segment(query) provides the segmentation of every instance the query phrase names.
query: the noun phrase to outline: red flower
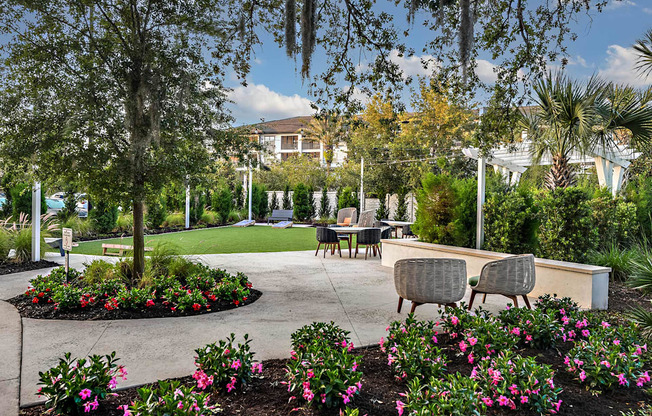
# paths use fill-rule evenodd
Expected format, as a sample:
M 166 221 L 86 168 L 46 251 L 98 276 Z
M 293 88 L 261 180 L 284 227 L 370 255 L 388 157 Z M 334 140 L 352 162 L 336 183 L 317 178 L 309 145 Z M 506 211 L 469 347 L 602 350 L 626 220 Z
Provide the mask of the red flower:
M 173 313 L 174 311 L 175 313 L 176 309 L 175 307 L 171 307 L 170 309 Z
M 41 291 L 38 295 L 39 298 L 42 298 L 45 294 L 42 292 Z
M 239 305 L 240 302 L 238 300 L 234 300 L 234 303 L 236 306 Z
M 252 283 L 249 283 L 249 282 L 245 285 L 249 288 L 253 287 L 252 286 Z
M 195 311 L 199 311 L 201 309 L 201 305 L 196 303 L 192 305 L 192 307 Z
M 36 297 L 34 297 L 32 301 L 34 304 L 38 303 L 39 301 L 40 300 Z
M 146 307 L 151 307 L 155 305 L 154 301 L 152 299 L 148 299 L 146 303 Z
M 246 301 L 247 299 L 247 297 L 243 297 L 243 301 Z

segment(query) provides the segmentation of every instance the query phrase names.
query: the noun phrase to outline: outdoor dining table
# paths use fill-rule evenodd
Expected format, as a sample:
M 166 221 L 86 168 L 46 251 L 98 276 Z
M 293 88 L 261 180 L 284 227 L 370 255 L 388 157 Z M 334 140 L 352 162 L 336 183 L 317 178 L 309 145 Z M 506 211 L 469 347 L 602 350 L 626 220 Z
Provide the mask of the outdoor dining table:
M 406 225 L 413 225 L 414 223 L 415 222 L 401 221 L 396 221 L 387 219 L 383 219 L 379 221 L 393 227 L 394 229 L 395 237 L 398 238 L 398 233 L 397 229 L 398 227 L 402 227 Z
M 359 233 L 360 231 L 373 228 L 374 227 L 341 227 L 339 226 L 331 228 L 339 234 L 344 234 L 348 235 L 349 251 L 349 257 L 352 258 L 352 245 L 353 235 Z

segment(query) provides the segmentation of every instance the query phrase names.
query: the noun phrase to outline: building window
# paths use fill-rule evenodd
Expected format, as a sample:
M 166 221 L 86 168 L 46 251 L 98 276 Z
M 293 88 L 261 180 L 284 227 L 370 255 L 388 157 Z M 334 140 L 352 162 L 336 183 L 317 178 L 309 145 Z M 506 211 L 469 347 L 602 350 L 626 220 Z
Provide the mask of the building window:
M 318 141 L 313 139 L 303 139 L 302 144 L 302 150 L 316 150 L 320 149 L 320 145 Z
M 298 136 L 282 136 L 281 139 L 281 149 L 284 150 L 298 150 Z

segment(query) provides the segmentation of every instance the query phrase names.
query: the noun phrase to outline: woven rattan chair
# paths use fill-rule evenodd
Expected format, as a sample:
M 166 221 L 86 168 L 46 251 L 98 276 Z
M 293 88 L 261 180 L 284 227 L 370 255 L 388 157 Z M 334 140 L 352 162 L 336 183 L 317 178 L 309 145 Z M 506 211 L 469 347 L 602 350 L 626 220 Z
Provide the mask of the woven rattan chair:
M 381 226 L 379 227 L 375 227 L 381 229 L 381 239 L 391 239 L 392 228 L 388 226 Z
M 374 221 L 375 211 L 373 210 L 366 210 L 361 213 L 357 224 L 358 227 L 374 227 Z
M 324 227 L 317 227 L 316 232 L 316 238 L 319 243 L 316 251 L 315 256 L 318 254 L 321 244 L 325 244 L 324 251 L 324 259 L 326 253 L 329 248 L 331 249 L 331 254 L 334 254 L 335 248 L 336 246 L 341 258 L 341 253 L 340 240 L 335 230 Z
M 355 257 L 357 257 L 358 249 L 359 245 L 365 245 L 365 261 L 371 248 L 375 257 L 377 252 L 382 259 L 380 247 L 381 233 L 381 228 L 369 228 L 361 231 L 357 233 L 356 242 Z
M 510 299 L 514 302 L 514 306 L 518 307 L 517 295 L 522 297 L 527 307 L 531 309 L 527 294 L 531 292 L 535 285 L 535 269 L 534 256 L 530 254 L 509 257 L 501 260 L 490 262 L 484 265 L 480 275 L 469 279 L 469 283 L 472 290 L 468 309 L 470 310 L 473 304 L 476 293 L 484 294 L 483 301 L 484 303 L 487 294 L 500 294 Z
M 345 224 L 347 218 L 350 218 L 348 225 L 356 224 L 357 220 L 357 209 L 352 207 L 348 208 L 343 208 L 338 211 L 337 220 L 337 224 L 340 225 Z
M 396 291 L 399 296 L 397 311 L 400 313 L 404 299 L 412 301 L 411 314 L 415 311 L 416 307 L 425 303 L 433 303 L 456 307 L 458 302 L 464 297 L 467 278 L 465 261 L 460 259 L 434 258 L 415 258 L 413 259 L 401 259 L 396 262 L 394 268 L 394 279 Z

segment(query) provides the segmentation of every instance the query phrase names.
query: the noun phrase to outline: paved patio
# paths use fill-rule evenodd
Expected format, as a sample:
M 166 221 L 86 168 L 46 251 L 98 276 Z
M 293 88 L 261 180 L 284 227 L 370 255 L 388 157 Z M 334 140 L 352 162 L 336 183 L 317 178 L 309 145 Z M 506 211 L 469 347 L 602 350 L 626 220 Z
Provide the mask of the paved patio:
M 351 331 L 351 338 L 357 346 L 377 343 L 389 323 L 406 316 L 410 306 L 407 302 L 401 315 L 396 313 L 397 296 L 393 284 L 392 269 L 381 266 L 378 258 L 365 259 L 334 256 L 315 256 L 313 251 L 293 252 L 203 255 L 194 257 L 208 265 L 246 273 L 256 288 L 264 294 L 255 304 L 229 311 L 190 317 L 103 321 L 66 321 L 22 319 L 22 326 L 14 307 L 0 301 L 0 352 L 13 351 L 0 357 L 0 369 L 6 368 L 7 376 L 0 371 L 0 394 L 4 397 L 18 396 L 17 386 L 21 385 L 19 399 L 21 407 L 41 401 L 36 395 L 38 372 L 52 367 L 66 351 L 78 357 L 94 354 L 105 354 L 115 350 L 130 374 L 119 387 L 138 385 L 166 378 L 188 375 L 194 370 L 193 359 L 195 349 L 222 338 L 234 331 L 239 337 L 248 332 L 252 340 L 252 348 L 259 360 L 288 357 L 290 349 L 290 334 L 298 328 L 314 321 L 334 321 L 344 329 Z M 30 272 L 0 276 L 0 299 L 7 299 L 24 292 L 29 280 L 38 273 Z M 421 319 L 435 319 L 437 315 L 435 305 L 423 305 L 416 310 Z M 496 311 L 504 307 L 506 299 L 491 295 L 485 308 Z M 80 268 L 83 263 L 97 257 L 71 255 L 71 266 Z M 0 404 L 0 415 L 16 414 L 16 410 L 3 409 L 3 405 L 10 406 L 11 400 Z M 19 357 L 22 351 L 21 378 L 17 379 Z M 55 261 L 62 261 L 61 257 L 47 257 Z

